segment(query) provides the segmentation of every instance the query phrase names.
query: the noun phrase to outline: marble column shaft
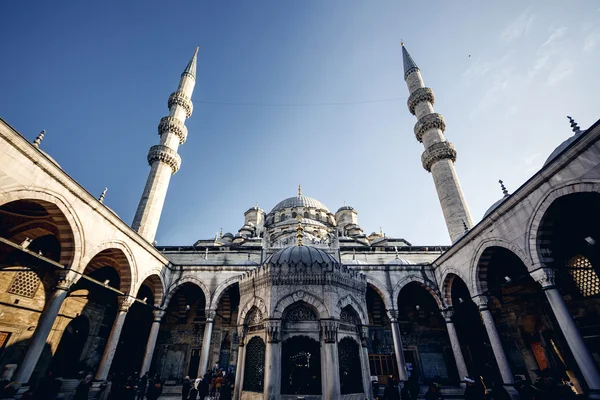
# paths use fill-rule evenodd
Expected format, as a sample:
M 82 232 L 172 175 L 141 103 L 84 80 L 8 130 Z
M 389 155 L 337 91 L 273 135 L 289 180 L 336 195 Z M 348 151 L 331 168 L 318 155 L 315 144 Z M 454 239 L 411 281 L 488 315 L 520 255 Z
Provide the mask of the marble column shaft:
M 338 321 L 332 320 L 321 320 L 321 329 L 323 342 L 322 345 L 323 350 L 322 355 L 322 386 L 323 390 L 322 397 L 323 400 L 339 400 L 341 397 L 341 392 L 339 374 L 339 361 L 337 345 L 337 341 Z
M 459 376 L 461 386 L 465 387 L 464 377 L 468 376 L 468 372 L 462 351 L 460 345 L 457 334 L 456 329 L 452 320 L 453 310 L 447 309 L 442 311 L 445 320 L 448 333 Z
M 391 322 L 391 326 L 395 353 L 398 369 L 399 381 L 403 382 L 408 380 L 408 374 L 407 372 L 405 358 L 404 358 L 401 334 L 398 322 L 398 310 L 388 310 L 387 314 Z
M 281 347 L 280 338 L 281 320 L 268 320 L 265 324 L 265 328 L 267 332 L 267 341 L 265 353 L 264 384 L 264 400 L 271 400 L 279 398 L 281 391 Z
M 206 310 L 206 321 L 201 350 L 201 355 L 199 363 L 199 376 L 204 376 L 208 369 L 208 364 L 210 353 L 211 342 L 214 319 L 217 313 L 213 310 Z
M 133 303 L 134 299 L 127 297 L 123 297 L 119 301 L 118 311 L 114 322 L 107 342 L 104 351 L 101 361 L 96 374 L 96 380 L 105 380 L 108 376 L 118 345 L 122 329 L 129 309 Z
M 488 303 L 489 299 L 485 296 L 478 296 L 474 299 L 478 307 L 489 339 L 504 385 L 514 385 L 514 379 L 512 371 L 507 358 L 499 335 L 492 315 L 488 307 Z
M 581 334 L 562 296 L 556 288 L 554 280 L 554 271 L 545 268 L 541 268 L 531 273 L 532 278 L 541 285 L 558 323 L 576 362 L 590 391 L 590 398 L 600 398 L 600 373 L 596 363 L 587 347 Z
M 368 332 L 368 327 L 364 326 L 360 328 L 361 340 L 361 357 L 363 385 L 364 394 L 366 399 L 373 399 L 373 396 L 370 378 L 370 368 L 368 350 L 367 344 Z
M 245 342 L 244 344 L 245 337 L 239 334 L 238 351 L 238 355 L 236 369 L 235 383 L 233 395 L 233 400 L 240 400 L 243 387 L 244 372 L 245 356 Z
M 140 377 L 145 373 L 149 372 L 150 367 L 155 348 L 161 320 L 165 313 L 165 310 L 154 310 L 154 319 L 151 328 L 146 347 L 144 359 L 140 371 Z
M 74 280 L 67 280 L 63 274 L 50 297 L 41 314 L 34 332 L 28 344 L 27 351 L 13 378 L 13 382 L 28 383 L 45 346 L 47 339 L 57 317 L 64 300 L 68 296 L 68 291 Z

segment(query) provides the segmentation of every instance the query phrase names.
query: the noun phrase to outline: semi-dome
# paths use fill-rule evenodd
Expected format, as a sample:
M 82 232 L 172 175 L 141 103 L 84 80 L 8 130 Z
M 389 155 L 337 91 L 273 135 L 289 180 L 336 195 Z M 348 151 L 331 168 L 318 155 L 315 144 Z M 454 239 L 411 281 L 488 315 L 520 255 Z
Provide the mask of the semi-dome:
M 275 266 L 293 265 L 296 266 L 300 265 L 307 266 L 311 266 L 316 265 L 324 267 L 339 264 L 336 259 L 326 252 L 312 246 L 291 246 L 280 250 L 268 257 L 264 264 Z
M 415 263 L 409 260 L 408 260 L 401 258 L 396 258 L 386 263 L 388 265 L 415 265 Z
M 299 207 L 307 207 L 325 210 L 325 211 L 329 212 L 329 210 L 324 204 L 317 200 L 310 197 L 300 195 L 288 198 L 278 203 L 271 211 L 271 213 L 284 209 L 288 208 Z

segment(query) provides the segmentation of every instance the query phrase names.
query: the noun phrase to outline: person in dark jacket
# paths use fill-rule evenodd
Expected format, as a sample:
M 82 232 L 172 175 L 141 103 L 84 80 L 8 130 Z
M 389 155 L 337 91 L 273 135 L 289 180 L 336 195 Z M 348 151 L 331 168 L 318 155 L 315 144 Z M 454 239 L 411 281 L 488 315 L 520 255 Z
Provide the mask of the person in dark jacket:
M 207 395 L 208 395 L 209 391 L 209 386 L 210 374 L 208 373 L 204 375 L 203 379 L 199 382 L 198 386 L 198 390 L 199 400 L 204 400 Z
M 187 399 L 191 389 L 192 385 L 191 381 L 189 376 L 186 376 L 184 379 L 182 386 L 182 400 L 186 400 Z
M 40 382 L 33 394 L 34 400 L 54 400 L 58 394 L 62 385 L 61 381 L 55 378 L 51 370 Z
M 386 400 L 400 400 L 400 396 L 398 388 L 395 384 L 395 382 L 392 378 L 388 378 L 388 383 L 385 389 L 384 390 L 383 399 Z
M 480 382 L 476 382 L 473 378 L 465 377 L 466 387 L 464 394 L 464 400 L 485 400 L 485 389 Z
M 73 400 L 88 400 L 89 396 L 89 392 L 92 385 L 92 381 L 93 379 L 92 375 L 88 374 L 86 377 L 81 380 L 76 389 L 73 398 Z
M 160 396 L 162 394 L 163 386 L 162 382 L 159 375 L 155 375 L 154 379 L 152 381 L 149 385 L 147 392 L 147 399 L 150 400 L 157 400 Z
M 221 387 L 220 396 L 220 400 L 231 400 L 232 398 L 232 393 L 231 384 L 229 379 L 225 379 Z
M 428 390 L 425 394 L 425 400 L 443 400 L 444 398 L 441 393 L 440 386 L 436 383 L 434 382 L 429 385 L 429 389 Z
M 137 400 L 143 400 L 145 396 L 148 380 L 148 373 L 146 373 L 138 379 L 137 390 Z
M 410 376 L 408 380 L 405 384 L 408 388 L 410 395 L 413 400 L 417 399 L 420 393 L 420 386 L 418 382 L 417 378 L 418 377 L 414 374 Z

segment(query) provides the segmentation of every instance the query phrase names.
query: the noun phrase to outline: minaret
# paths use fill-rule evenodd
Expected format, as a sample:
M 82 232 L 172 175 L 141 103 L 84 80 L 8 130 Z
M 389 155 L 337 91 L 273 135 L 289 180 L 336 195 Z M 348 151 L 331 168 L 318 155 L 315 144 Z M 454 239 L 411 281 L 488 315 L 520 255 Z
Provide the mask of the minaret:
M 423 167 L 432 174 L 450 237 L 453 243 L 465 233 L 465 224 L 470 229 L 473 225 L 470 213 L 463 194 L 454 166 L 457 153 L 453 145 L 445 139 L 443 132 L 446 126 L 445 121 L 442 115 L 434 112 L 433 106 L 434 102 L 434 94 L 432 89 L 425 87 L 420 71 L 416 64 L 402 43 L 402 47 L 404 70 L 404 77 L 409 90 L 408 107 L 411 113 L 418 118 L 414 131 L 417 140 L 423 144 L 425 148 L 421 158 Z
M 135 230 L 149 242 L 153 242 L 158 226 L 171 176 L 179 170 L 181 163 L 181 159 L 177 152 L 179 146 L 185 142 L 188 133 L 184 121 L 191 116 L 193 109 L 191 98 L 196 80 L 197 48 L 193 56 L 182 74 L 177 91 L 171 94 L 168 101 L 169 115 L 161 119 L 158 125 L 158 133 L 160 137 L 160 144 L 151 147 L 147 156 L 148 162 L 151 168 L 132 226 Z

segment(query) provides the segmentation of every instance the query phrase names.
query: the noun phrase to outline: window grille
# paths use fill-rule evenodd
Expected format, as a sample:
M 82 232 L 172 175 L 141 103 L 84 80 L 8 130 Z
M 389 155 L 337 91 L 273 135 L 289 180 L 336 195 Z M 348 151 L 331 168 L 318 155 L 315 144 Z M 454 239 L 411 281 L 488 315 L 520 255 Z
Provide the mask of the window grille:
M 259 337 L 256 336 L 251 338 L 246 346 L 245 364 L 243 388 L 244 391 L 256 392 L 263 393 L 264 384 L 265 347 L 264 341 Z
M 20 271 L 22 272 L 17 272 L 12 282 L 7 291 L 8 293 L 30 298 L 34 297 L 41 282 L 39 275 L 33 271 Z
M 569 269 L 569 272 L 582 296 L 587 297 L 594 296 L 600 294 L 600 279 L 597 273 L 594 269 L 589 259 L 582 255 L 577 255 L 567 260 L 567 265 Z
M 344 337 L 338 344 L 339 370 L 341 394 L 359 393 L 363 392 L 361 364 L 359 350 L 359 346 L 357 342 L 349 337 Z

